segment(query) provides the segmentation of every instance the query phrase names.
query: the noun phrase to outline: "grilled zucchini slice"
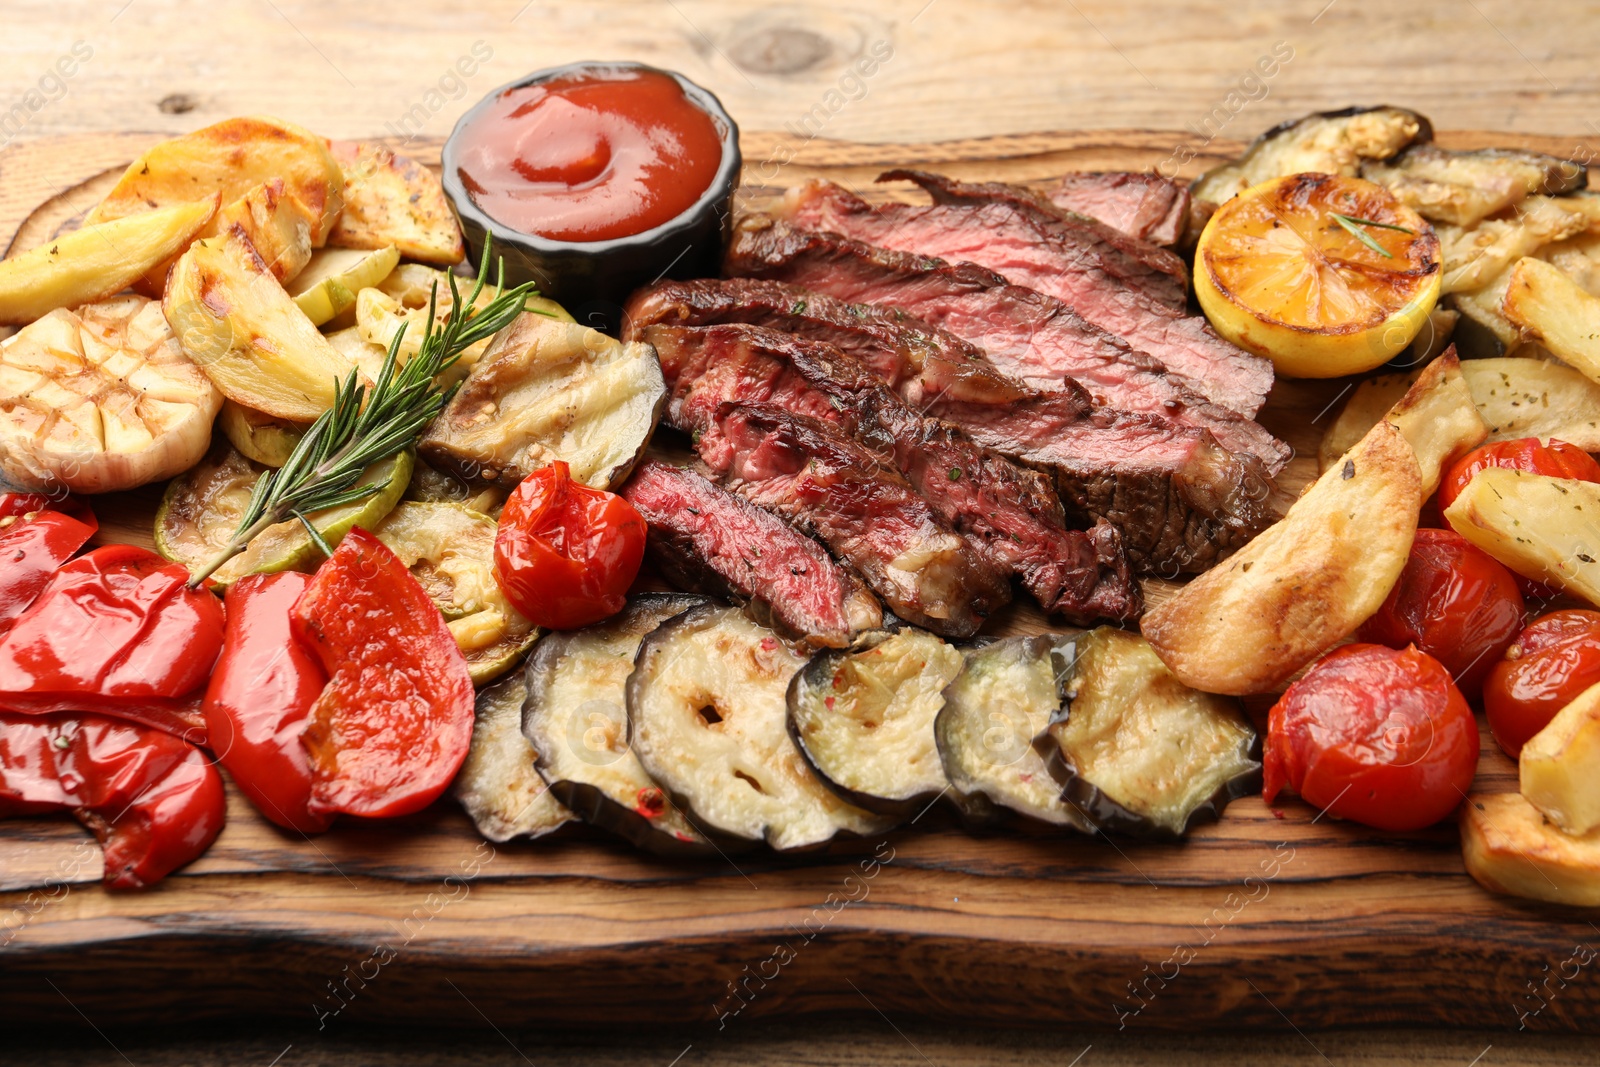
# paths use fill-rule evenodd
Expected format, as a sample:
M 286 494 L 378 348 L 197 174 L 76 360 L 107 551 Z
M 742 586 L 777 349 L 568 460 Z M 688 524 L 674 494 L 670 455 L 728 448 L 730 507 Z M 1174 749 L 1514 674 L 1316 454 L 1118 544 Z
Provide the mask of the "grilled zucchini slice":
M 1045 755 L 1035 743 L 1066 703 L 1060 683 L 1070 670 L 1075 647 L 1075 633 L 1005 638 L 965 651 L 964 671 L 944 690 L 945 705 L 935 720 L 934 733 L 945 773 L 954 791 L 1043 822 L 1092 832 L 1093 826 L 1084 814 L 1062 798 L 1062 790 L 1048 770 Z
M 833 648 L 813 656 L 789 683 L 789 733 L 813 770 L 835 792 L 861 808 L 900 818 L 914 816 L 950 788 L 935 743 L 933 722 L 944 705 L 943 691 L 963 669 L 962 652 L 929 633 L 909 627 L 894 633 L 877 634 L 868 647 L 853 651 Z
M 673 593 L 651 593 L 634 596 L 623 611 L 604 622 L 575 631 L 553 632 L 538 642 L 525 667 L 527 697 L 522 709 L 522 731 L 538 754 L 538 768 L 554 795 L 588 823 L 616 833 L 640 848 L 665 856 L 712 852 L 710 844 L 671 803 L 628 746 L 625 690 L 638 648 L 644 637 L 674 615 L 710 603 L 705 597 Z
M 1077 638 L 1064 689 L 1066 701 L 1046 731 L 1050 771 L 1063 786 L 1063 798 L 1101 830 L 1158 837 L 1179 837 L 1198 819 L 1218 817 L 1228 801 L 1260 788 L 1257 736 L 1234 700 L 1188 688 L 1169 671 L 1143 636 L 1104 626 Z
M 772 631 L 753 622 L 737 608 L 706 605 L 677 616 L 644 639 L 626 687 L 631 744 L 645 769 L 703 830 L 787 850 L 822 845 L 842 831 L 868 835 L 888 829 L 894 821 L 865 811 L 839 798 L 814 775 L 787 733 L 786 695 L 789 681 L 805 661 Z
M 573 813 L 559 802 L 535 769 L 536 751 L 520 730 L 526 685 L 519 671 L 479 691 L 475 705 L 475 720 L 469 752 L 452 789 L 482 835 L 492 842 L 504 842 L 516 837 L 539 838 L 576 819 Z

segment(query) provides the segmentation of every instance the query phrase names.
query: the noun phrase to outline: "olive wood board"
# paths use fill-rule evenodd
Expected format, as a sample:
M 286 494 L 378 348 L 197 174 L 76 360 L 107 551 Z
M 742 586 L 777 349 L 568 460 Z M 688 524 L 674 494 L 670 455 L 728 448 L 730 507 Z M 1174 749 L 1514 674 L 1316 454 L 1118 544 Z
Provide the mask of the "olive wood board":
M 315 840 L 280 831 L 256 815 L 230 784 L 228 825 L 206 855 L 145 893 L 109 894 L 99 885 L 99 853 L 69 818 L 0 821 L 0 1016 L 7 1024 L 161 1022 L 253 1016 L 301 1019 L 309 1034 L 348 1019 L 464 1025 L 703 1022 L 707 1041 L 745 1016 L 850 1012 L 1019 1026 L 1305 1029 L 1379 1024 L 1600 1030 L 1600 980 L 1587 973 L 1558 986 L 1550 977 L 1600 934 L 1586 912 L 1491 895 L 1466 876 L 1453 823 L 1415 834 L 1387 834 L 1336 821 L 1291 798 L 1271 808 L 1249 796 L 1178 845 L 1089 837 L 1027 827 L 969 836 L 939 808 L 888 836 L 794 857 L 759 851 L 705 861 L 659 861 L 581 825 L 540 841 L 488 846 L 449 798 L 416 816 L 383 822 L 344 821 Z M 830 176 L 877 198 L 913 193 L 871 187 L 879 170 L 923 165 L 965 178 L 1042 183 L 1070 169 L 1147 169 L 1167 159 L 1180 134 L 1100 130 L 909 145 L 857 144 L 746 134 L 744 204 L 758 207 L 804 176 Z M 20 251 L 72 225 L 155 134 L 121 133 L 36 141 L 0 153 L 0 234 Z M 1280 382 L 1261 419 L 1297 451 L 1280 483 L 1293 493 L 1314 474 L 1316 444 L 1348 382 Z M 149 544 L 155 489 L 97 498 L 103 540 Z M 1445 146 L 1514 145 L 1567 154 L 1576 142 L 1553 137 L 1443 132 Z M 1515 768 L 1486 735 L 1477 789 L 1515 790 Z M 990 633 L 1036 633 L 1049 623 L 1021 605 L 990 625 Z M 1183 172 L 1189 175 L 1238 151 L 1240 144 L 1214 141 Z M 437 140 L 404 149 L 436 164 Z

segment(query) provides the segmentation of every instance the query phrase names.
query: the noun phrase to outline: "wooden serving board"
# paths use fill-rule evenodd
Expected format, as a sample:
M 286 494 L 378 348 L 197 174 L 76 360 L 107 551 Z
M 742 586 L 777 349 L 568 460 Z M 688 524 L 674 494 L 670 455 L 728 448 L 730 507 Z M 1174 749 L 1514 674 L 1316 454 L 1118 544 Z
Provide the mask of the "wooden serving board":
M 0 821 L 0 1017 L 9 1023 L 160 1022 L 262 1014 L 302 1021 L 308 1034 L 352 1020 L 500 1026 L 530 1023 L 704 1023 L 704 1044 L 748 1016 L 843 1011 L 1029 1026 L 1309 1028 L 1379 1024 L 1501 1026 L 1528 1026 L 1600 1030 L 1600 980 L 1540 984 L 1600 933 L 1583 912 L 1490 895 L 1464 873 L 1454 826 L 1397 836 L 1336 822 L 1291 799 L 1274 810 L 1249 797 L 1178 845 L 1109 840 L 1024 828 L 989 837 L 968 836 L 937 810 L 889 836 L 798 858 L 758 852 L 704 862 L 660 862 L 582 826 L 539 842 L 487 845 L 451 800 L 413 817 L 385 822 L 346 821 L 314 840 L 282 832 L 259 818 L 230 786 L 229 824 L 207 855 L 147 893 L 110 895 L 99 886 L 100 854 L 70 819 Z M 882 168 L 915 164 L 970 178 L 1042 183 L 1069 169 L 1146 169 L 1167 158 L 1178 135 L 1132 131 L 1044 135 L 918 145 L 855 145 L 747 134 L 745 203 L 759 207 L 792 181 L 823 174 L 865 191 Z M 36 142 L 0 154 L 0 239 L 29 248 L 74 222 L 153 135 L 119 134 Z M 1345 383 L 1280 383 L 1262 419 L 1298 453 L 1282 484 L 1295 491 L 1314 473 L 1316 445 Z M 105 539 L 148 544 L 153 495 L 147 492 L 98 499 Z M 1575 146 L 1562 140 L 1467 132 L 1439 136 L 1446 146 L 1518 145 L 1566 154 Z M 1478 788 L 1515 790 L 1515 768 L 1486 737 Z M 1000 633 L 1042 629 L 1039 615 L 1019 607 L 995 626 Z M 1233 154 L 1240 145 L 1214 141 L 1185 174 Z M 406 149 L 436 160 L 438 143 Z

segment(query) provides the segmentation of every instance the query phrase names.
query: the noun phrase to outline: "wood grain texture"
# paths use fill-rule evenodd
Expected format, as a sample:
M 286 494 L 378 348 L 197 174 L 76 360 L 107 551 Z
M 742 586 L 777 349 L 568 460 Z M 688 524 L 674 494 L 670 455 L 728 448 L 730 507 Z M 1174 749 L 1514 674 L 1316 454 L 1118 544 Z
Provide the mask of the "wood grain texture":
M 804 858 L 758 853 L 695 863 L 659 863 L 580 826 L 543 842 L 488 847 L 449 801 L 408 819 L 341 826 L 313 841 L 276 831 L 232 792 L 229 825 L 206 856 L 146 894 L 111 896 L 98 886 L 99 855 L 69 821 L 0 822 L 0 1020 L 192 1020 L 254 1014 L 301 1020 L 460 1021 L 434 1007 L 459 994 L 500 1025 L 657 1020 L 717 1025 L 743 1017 L 874 1008 L 894 1014 L 1028 1026 L 1313 1028 L 1380 1024 L 1517 1025 L 1527 988 L 1597 935 L 1584 913 L 1492 896 L 1464 875 L 1453 826 L 1394 836 L 1334 822 L 1291 800 L 1275 810 L 1248 798 L 1178 847 L 1068 836 L 1025 826 L 991 838 L 965 835 L 936 810 L 915 827 Z M 919 163 L 974 177 L 1037 181 L 1076 167 L 1139 166 L 1160 135 L 1124 132 L 1055 134 L 897 147 L 746 139 L 752 168 L 789 150 L 795 159 L 772 176 L 752 172 L 745 202 L 758 205 L 784 183 L 818 173 L 865 188 L 886 164 Z M 0 156 L 0 208 L 42 208 L 0 224 L 21 248 L 66 226 L 143 141 L 133 135 L 46 142 Z M 1309 477 L 1323 412 L 1340 383 L 1280 383 L 1263 418 L 1297 450 L 1286 488 Z M 1600 1027 L 1600 982 L 1571 982 L 1536 1017 L 1546 1030 Z M 99 500 L 106 538 L 148 543 L 151 496 L 144 492 Z M 1515 769 L 1485 737 L 1480 788 L 1514 789 Z M 1462 133 L 1440 137 L 1445 144 L 1513 143 L 1552 149 L 1563 141 Z M 1019 608 L 1002 625 L 1029 630 L 1042 620 Z M 23 204 L 13 188 L 51 191 Z M 66 980 L 71 1002 L 42 979 Z

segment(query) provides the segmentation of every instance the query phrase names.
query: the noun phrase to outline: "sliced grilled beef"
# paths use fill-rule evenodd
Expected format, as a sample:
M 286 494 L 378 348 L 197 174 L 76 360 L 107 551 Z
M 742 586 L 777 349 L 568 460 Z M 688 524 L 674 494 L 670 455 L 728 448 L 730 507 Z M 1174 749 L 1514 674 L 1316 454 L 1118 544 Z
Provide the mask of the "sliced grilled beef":
M 698 449 L 714 436 L 726 442 L 727 448 L 700 452 L 719 477 L 747 500 L 773 511 L 827 544 L 834 554 L 849 563 L 900 617 L 947 637 L 972 636 L 991 613 L 1009 601 L 1010 589 L 1005 576 L 938 519 L 902 475 L 882 463 L 875 453 L 828 424 L 764 404 L 724 405 L 715 413 L 713 431 L 699 435 Z
M 757 278 L 665 280 L 633 294 L 624 312 L 624 337 L 630 341 L 640 339 L 645 328 L 654 324 L 692 326 L 743 323 L 776 329 L 831 344 L 853 357 L 920 411 L 939 398 L 978 403 L 1005 403 L 1032 395 L 1034 389 L 996 369 L 979 347 L 894 309 L 868 304 L 852 304 L 793 285 Z
M 638 467 L 621 493 L 642 514 L 649 526 L 648 546 L 652 560 L 664 576 L 686 590 L 724 596 L 748 603 L 760 619 L 791 635 L 819 646 L 846 647 L 854 634 L 882 627 L 882 607 L 856 576 L 835 562 L 819 543 L 803 535 L 776 516 L 749 503 L 689 469 L 651 461 Z
M 792 221 L 806 229 L 833 232 L 887 249 L 937 256 L 949 262 L 971 262 L 999 273 L 1015 285 L 1029 287 L 1063 302 L 1089 322 L 1123 339 L 1130 347 L 1154 357 L 1208 399 L 1251 417 L 1259 410 L 1273 382 L 1271 363 L 1220 338 L 1202 316 L 1188 314 L 1184 306 L 1163 302 L 1109 272 L 1105 257 L 1093 255 L 1061 239 L 1057 212 L 1024 189 L 992 183 L 971 185 L 916 171 L 894 171 L 885 176 L 914 180 L 936 197 L 933 205 L 888 204 L 875 207 L 834 183 L 812 182 L 791 193 L 786 205 Z
M 744 218 L 736 227 L 725 265 L 729 274 L 774 278 L 821 291 L 847 301 L 877 303 L 900 309 L 982 347 L 999 368 L 1049 392 L 1069 377 L 1084 385 L 1101 406 L 1162 416 L 1180 425 L 1209 430 L 1225 449 L 1258 457 L 1271 475 L 1289 460 L 1289 448 L 1247 418 L 1200 395 L 1182 376 L 1171 374 L 1159 362 L 1082 319 L 1066 305 L 1035 290 L 1013 285 L 995 273 L 971 263 L 950 264 L 939 258 L 886 250 L 836 234 L 802 230 L 778 219 L 757 215 Z
M 1075 172 L 1066 174 L 1048 194 L 1049 201 L 1060 209 L 1090 217 L 1132 237 L 1170 248 L 1182 239 L 1189 212 L 1190 195 L 1187 187 L 1152 173 L 1114 172 Z
M 1028 188 L 1000 182 L 964 183 L 914 169 L 896 169 L 881 174 L 878 181 L 909 180 L 921 185 L 939 205 L 971 206 L 992 203 L 1010 205 L 1056 247 L 1080 265 L 1093 265 L 1122 284 L 1181 310 L 1187 304 L 1188 272 L 1183 260 L 1175 253 L 1144 240 L 1136 239 L 1092 218 L 1063 211 Z
M 1091 536 L 1066 527 L 1061 504 L 1046 478 L 978 445 L 956 426 L 917 413 L 861 364 L 830 345 L 755 326 L 733 324 L 698 328 L 655 325 L 639 335 L 655 347 L 673 384 L 668 417 L 701 435 L 700 447 L 721 464 L 725 442 L 707 431 L 708 416 L 725 403 L 762 402 L 838 424 L 902 473 L 943 522 L 962 535 L 986 560 L 1018 576 L 1046 611 L 1063 613 L 1076 621 L 1136 618 L 1142 605 L 1116 530 L 1108 527 Z

